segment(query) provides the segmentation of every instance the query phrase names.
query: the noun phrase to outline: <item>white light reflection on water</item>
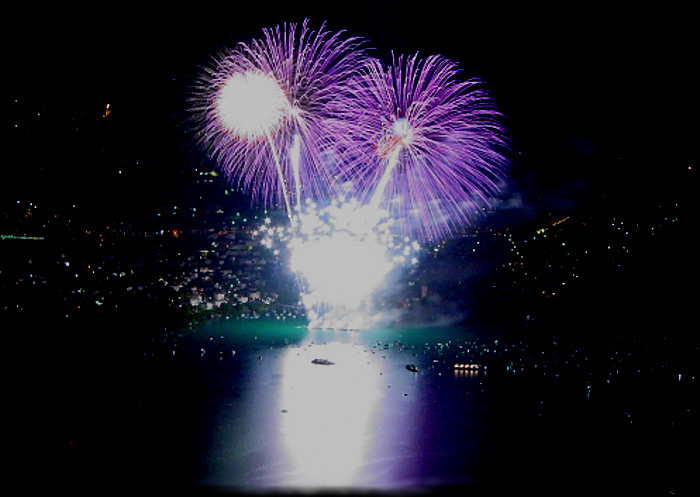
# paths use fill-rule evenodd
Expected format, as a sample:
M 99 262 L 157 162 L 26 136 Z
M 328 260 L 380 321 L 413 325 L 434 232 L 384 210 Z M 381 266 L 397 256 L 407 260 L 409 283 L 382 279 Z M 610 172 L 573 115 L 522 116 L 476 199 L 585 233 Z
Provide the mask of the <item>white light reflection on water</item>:
M 208 430 L 207 457 L 202 469 L 202 484 L 253 492 L 357 489 L 394 491 L 464 481 L 462 475 L 469 472 L 474 458 L 474 437 L 481 425 L 473 416 L 472 398 L 464 394 L 465 385 L 446 380 L 448 375 L 441 376 L 430 369 L 434 358 L 423 347 L 425 334 L 389 333 L 381 330 L 360 332 L 319 330 L 304 330 L 302 335 L 249 328 L 250 337 L 237 331 L 234 338 L 241 344 L 233 360 L 215 363 L 232 369 L 212 383 L 222 397 L 214 399 L 204 423 Z M 313 365 L 313 359 L 328 359 L 333 365 Z M 418 372 L 407 371 L 406 364 L 416 364 Z M 434 331 L 430 338 L 445 340 Z M 289 335 L 296 338 L 282 346 Z M 475 381 L 479 375 L 465 375 Z M 398 339 L 408 341 L 399 345 Z
M 372 421 L 381 396 L 379 369 L 361 345 L 337 342 L 287 350 L 283 360 L 280 405 L 284 413 L 281 423 L 281 435 L 290 466 L 289 481 L 285 482 L 285 486 L 300 488 L 336 487 L 341 488 L 362 485 L 361 468 L 364 462 L 371 437 Z M 325 359 L 332 361 L 332 365 L 312 364 L 313 359 Z

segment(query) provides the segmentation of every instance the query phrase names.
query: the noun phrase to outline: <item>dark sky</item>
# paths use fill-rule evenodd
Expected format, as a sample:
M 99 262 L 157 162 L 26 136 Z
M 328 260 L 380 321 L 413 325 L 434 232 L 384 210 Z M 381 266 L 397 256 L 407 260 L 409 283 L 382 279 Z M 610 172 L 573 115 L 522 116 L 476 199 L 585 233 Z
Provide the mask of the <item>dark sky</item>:
M 11 67 L 10 80 L 47 91 L 112 95 L 148 93 L 148 98 L 157 98 L 157 82 L 172 73 L 180 74 L 202 61 L 218 47 L 259 36 L 261 28 L 289 20 L 298 21 L 308 16 L 317 24 L 327 19 L 331 30 L 347 29 L 349 35 L 365 36 L 383 58 L 391 51 L 440 53 L 461 63 L 466 75 L 484 77 L 507 105 L 526 109 L 531 101 L 550 111 L 562 102 L 573 112 L 585 116 L 591 104 L 598 110 L 597 98 L 608 106 L 617 100 L 624 109 L 672 107 L 673 93 L 690 91 L 697 61 L 697 41 L 693 34 L 690 11 L 641 7 L 626 11 L 592 6 L 589 2 L 554 8 L 511 7 L 491 1 L 489 8 L 466 3 L 379 1 L 355 2 L 246 2 L 259 7 L 241 7 L 242 2 L 227 2 L 221 11 L 207 2 L 199 8 L 191 3 L 159 10 L 94 7 L 94 11 L 57 7 L 46 9 L 23 8 L 7 17 L 4 46 Z M 611 116 L 619 111 L 610 107 Z
M 507 118 L 515 152 L 529 153 L 530 161 L 549 173 L 573 178 L 587 157 L 600 157 L 594 177 L 615 176 L 619 182 L 630 176 L 651 178 L 668 175 L 668 168 L 681 171 L 698 160 L 697 40 L 690 10 L 649 3 L 626 9 L 605 7 L 586 2 L 536 8 L 529 5 L 512 8 L 509 3 L 362 1 L 358 2 L 226 2 L 220 7 L 207 3 L 170 3 L 166 9 L 118 4 L 96 5 L 90 10 L 67 7 L 13 7 L 6 16 L 3 37 L 5 95 L 28 94 L 50 102 L 111 102 L 113 107 L 140 124 L 139 133 L 157 136 L 176 122 L 189 75 L 220 47 L 259 36 L 261 28 L 309 17 L 315 27 L 326 19 L 330 30 L 346 29 L 348 34 L 366 37 L 378 56 L 386 60 L 390 53 L 440 53 L 460 63 L 464 76 L 484 78 Z M 621 155 L 633 160 L 620 168 L 610 166 L 611 158 Z

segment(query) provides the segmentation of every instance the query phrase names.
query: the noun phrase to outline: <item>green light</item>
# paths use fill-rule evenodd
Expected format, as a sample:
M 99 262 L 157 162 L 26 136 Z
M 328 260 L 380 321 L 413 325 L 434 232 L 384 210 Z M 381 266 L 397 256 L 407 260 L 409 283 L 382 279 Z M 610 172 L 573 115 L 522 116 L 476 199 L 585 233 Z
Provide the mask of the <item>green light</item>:
M 44 237 L 33 236 L 21 235 L 1 235 L 0 233 L 0 239 L 8 239 L 29 240 L 44 240 Z

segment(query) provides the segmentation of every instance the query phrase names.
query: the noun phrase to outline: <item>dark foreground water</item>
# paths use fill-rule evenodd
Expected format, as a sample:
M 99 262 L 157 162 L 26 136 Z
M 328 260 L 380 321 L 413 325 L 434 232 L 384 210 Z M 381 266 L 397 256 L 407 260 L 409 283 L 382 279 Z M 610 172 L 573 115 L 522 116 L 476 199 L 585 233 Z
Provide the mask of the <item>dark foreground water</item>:
M 590 352 L 552 341 L 535 345 L 516 339 L 498 341 L 457 328 L 365 331 L 310 331 L 290 324 L 217 321 L 155 339 L 107 337 L 96 329 L 77 338 L 54 340 L 40 355 L 24 351 L 20 377 L 32 379 L 23 384 L 11 407 L 22 418 L 15 424 L 20 448 L 14 452 L 16 483 L 57 489 L 147 491 L 157 494 L 266 492 L 313 490 L 405 492 L 450 490 L 457 486 L 481 493 L 540 491 L 555 495 L 592 492 L 598 495 L 683 495 L 697 488 L 698 447 L 696 370 L 691 364 L 697 349 L 681 357 L 627 338 Z M 488 369 L 454 371 L 454 363 L 488 364 Z M 333 365 L 313 364 L 313 359 L 327 359 Z

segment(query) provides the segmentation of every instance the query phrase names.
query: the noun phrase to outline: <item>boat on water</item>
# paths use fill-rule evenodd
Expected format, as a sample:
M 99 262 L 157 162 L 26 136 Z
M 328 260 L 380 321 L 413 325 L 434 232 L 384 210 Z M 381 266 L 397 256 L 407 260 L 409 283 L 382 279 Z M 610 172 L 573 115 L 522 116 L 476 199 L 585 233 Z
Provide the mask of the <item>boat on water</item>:
M 486 370 L 488 366 L 477 364 L 472 364 L 470 363 L 466 364 L 458 363 L 453 365 L 453 369 L 461 371 L 471 371 Z
M 317 359 L 319 358 L 311 360 L 312 364 L 321 365 L 334 365 L 335 363 L 327 359 Z
M 417 367 L 413 364 L 409 364 L 405 366 L 405 369 L 412 372 L 416 372 L 418 371 Z

